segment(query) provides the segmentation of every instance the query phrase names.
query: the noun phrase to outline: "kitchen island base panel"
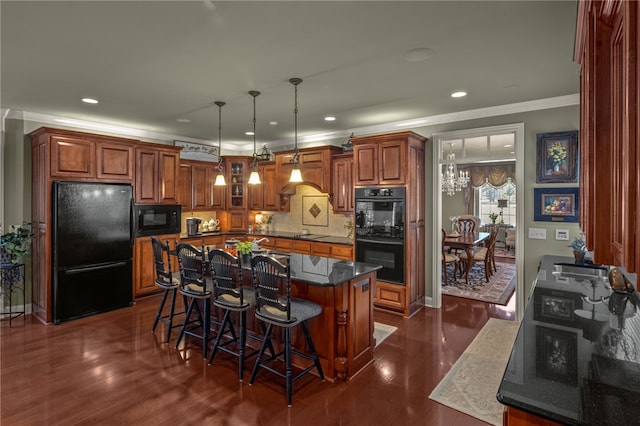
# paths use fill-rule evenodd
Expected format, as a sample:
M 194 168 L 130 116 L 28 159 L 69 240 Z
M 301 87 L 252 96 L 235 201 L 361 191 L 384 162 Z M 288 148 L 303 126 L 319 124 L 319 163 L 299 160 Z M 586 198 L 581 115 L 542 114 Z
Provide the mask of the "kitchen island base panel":
M 322 313 L 317 317 L 308 321 L 309 329 L 317 351 L 326 380 L 337 383 L 350 379 L 367 366 L 372 363 L 374 343 L 373 336 L 373 290 L 377 273 L 371 272 L 335 285 L 315 286 L 292 279 L 291 288 L 292 296 L 314 302 L 322 306 Z M 247 333 L 259 337 L 263 333 L 252 309 L 247 314 Z M 291 340 L 294 347 L 304 353 L 308 350 L 302 330 L 293 329 L 291 333 Z M 295 367 L 306 368 L 311 365 L 311 361 L 294 355 L 292 359 Z M 280 336 L 272 336 L 275 351 L 279 351 L 281 344 Z M 244 274 L 245 286 L 251 279 L 250 274 Z M 222 314 L 213 308 L 213 313 L 216 317 Z M 239 320 L 234 317 L 234 324 Z
M 561 426 L 560 424 L 520 410 L 510 407 L 505 407 L 503 414 L 503 426 Z

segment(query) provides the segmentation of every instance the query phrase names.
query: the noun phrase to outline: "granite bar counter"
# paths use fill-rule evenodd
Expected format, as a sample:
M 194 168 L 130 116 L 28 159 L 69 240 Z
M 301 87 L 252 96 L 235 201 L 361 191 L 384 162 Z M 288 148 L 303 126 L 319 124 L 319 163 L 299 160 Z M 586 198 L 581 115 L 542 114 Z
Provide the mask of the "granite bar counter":
M 640 423 L 640 319 L 638 298 L 612 292 L 607 277 L 609 268 L 595 269 L 575 267 L 573 258 L 552 256 L 544 257 L 497 395 L 498 400 L 507 406 L 506 424 L 533 424 L 523 420 L 529 414 L 563 424 L 578 425 L 627 425 Z M 630 280 L 635 284 L 635 276 L 629 275 Z
M 284 231 L 272 231 L 265 233 L 211 232 L 201 232 L 194 236 L 184 233 L 179 235 L 181 239 L 199 237 L 215 236 L 219 235 L 224 238 L 228 236 L 238 238 L 241 234 L 245 240 L 249 240 L 265 238 L 286 238 L 296 240 L 302 240 L 335 244 L 353 245 L 353 242 L 351 238 L 338 236 L 318 234 L 306 234 Z

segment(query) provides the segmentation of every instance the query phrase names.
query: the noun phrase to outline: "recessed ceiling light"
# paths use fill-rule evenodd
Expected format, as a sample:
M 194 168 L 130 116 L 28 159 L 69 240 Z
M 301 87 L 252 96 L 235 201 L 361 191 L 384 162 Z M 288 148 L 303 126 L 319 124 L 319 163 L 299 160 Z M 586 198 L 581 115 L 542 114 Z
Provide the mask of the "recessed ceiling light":
M 184 118 L 179 118 L 175 120 L 182 123 L 190 123 L 191 121 L 190 119 Z
M 278 122 L 276 121 L 271 121 L 270 120 L 269 125 L 274 126 L 278 125 Z
M 98 100 L 91 98 L 83 98 L 82 101 L 89 104 L 97 104 L 98 102 Z
M 254 134 L 254 132 L 252 131 L 247 131 L 246 130 L 245 135 L 249 136 L 253 136 Z
M 326 121 L 335 121 L 336 119 L 336 117 L 332 116 L 327 116 L 323 119 Z
M 456 98 L 463 97 L 467 95 L 467 92 L 463 91 L 458 91 L 451 93 L 450 97 Z
M 417 48 L 407 51 L 404 55 L 404 59 L 409 62 L 417 62 L 424 61 L 432 57 L 434 53 L 433 49 L 427 48 Z

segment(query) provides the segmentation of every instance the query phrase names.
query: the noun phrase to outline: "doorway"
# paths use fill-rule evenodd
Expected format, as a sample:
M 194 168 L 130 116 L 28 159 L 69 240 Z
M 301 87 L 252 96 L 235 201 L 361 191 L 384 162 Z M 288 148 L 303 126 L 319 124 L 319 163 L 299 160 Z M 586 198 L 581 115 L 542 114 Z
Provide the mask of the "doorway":
M 432 280 L 431 298 L 426 301 L 429 306 L 440 308 L 442 300 L 441 251 L 441 229 L 451 229 L 451 224 L 448 218 L 454 215 L 445 206 L 446 197 L 452 197 L 452 191 L 458 197 L 470 196 L 473 192 L 455 188 L 451 191 L 450 182 L 446 182 L 442 172 L 448 170 L 471 166 L 476 167 L 493 164 L 513 164 L 515 168 L 515 184 L 524 182 L 524 123 L 506 125 L 433 134 L 433 157 L 434 207 L 433 235 L 438 237 L 433 239 Z M 524 311 L 524 251 L 522 245 L 524 241 L 523 226 L 516 226 L 524 223 L 524 208 L 517 208 L 508 212 L 515 225 L 515 255 L 516 273 L 515 302 L 516 317 L 519 321 Z M 522 206 L 524 198 L 522 191 L 516 191 L 514 206 Z M 465 205 L 470 205 L 471 200 L 467 199 Z M 459 208 L 454 208 L 460 215 Z M 460 177 L 460 171 L 456 172 Z

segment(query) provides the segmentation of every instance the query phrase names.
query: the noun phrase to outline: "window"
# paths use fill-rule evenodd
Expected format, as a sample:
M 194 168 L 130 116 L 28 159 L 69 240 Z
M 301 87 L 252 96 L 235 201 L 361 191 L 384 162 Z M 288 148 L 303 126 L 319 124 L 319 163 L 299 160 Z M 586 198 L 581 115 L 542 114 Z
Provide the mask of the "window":
M 487 182 L 476 189 L 475 196 L 476 200 L 475 207 L 476 214 L 480 217 L 483 223 L 491 223 L 490 214 L 497 213 L 498 217 L 496 223 L 504 223 L 516 226 L 516 187 L 509 177 L 506 183 L 500 187 L 496 187 Z M 501 208 L 500 205 L 507 205 Z

